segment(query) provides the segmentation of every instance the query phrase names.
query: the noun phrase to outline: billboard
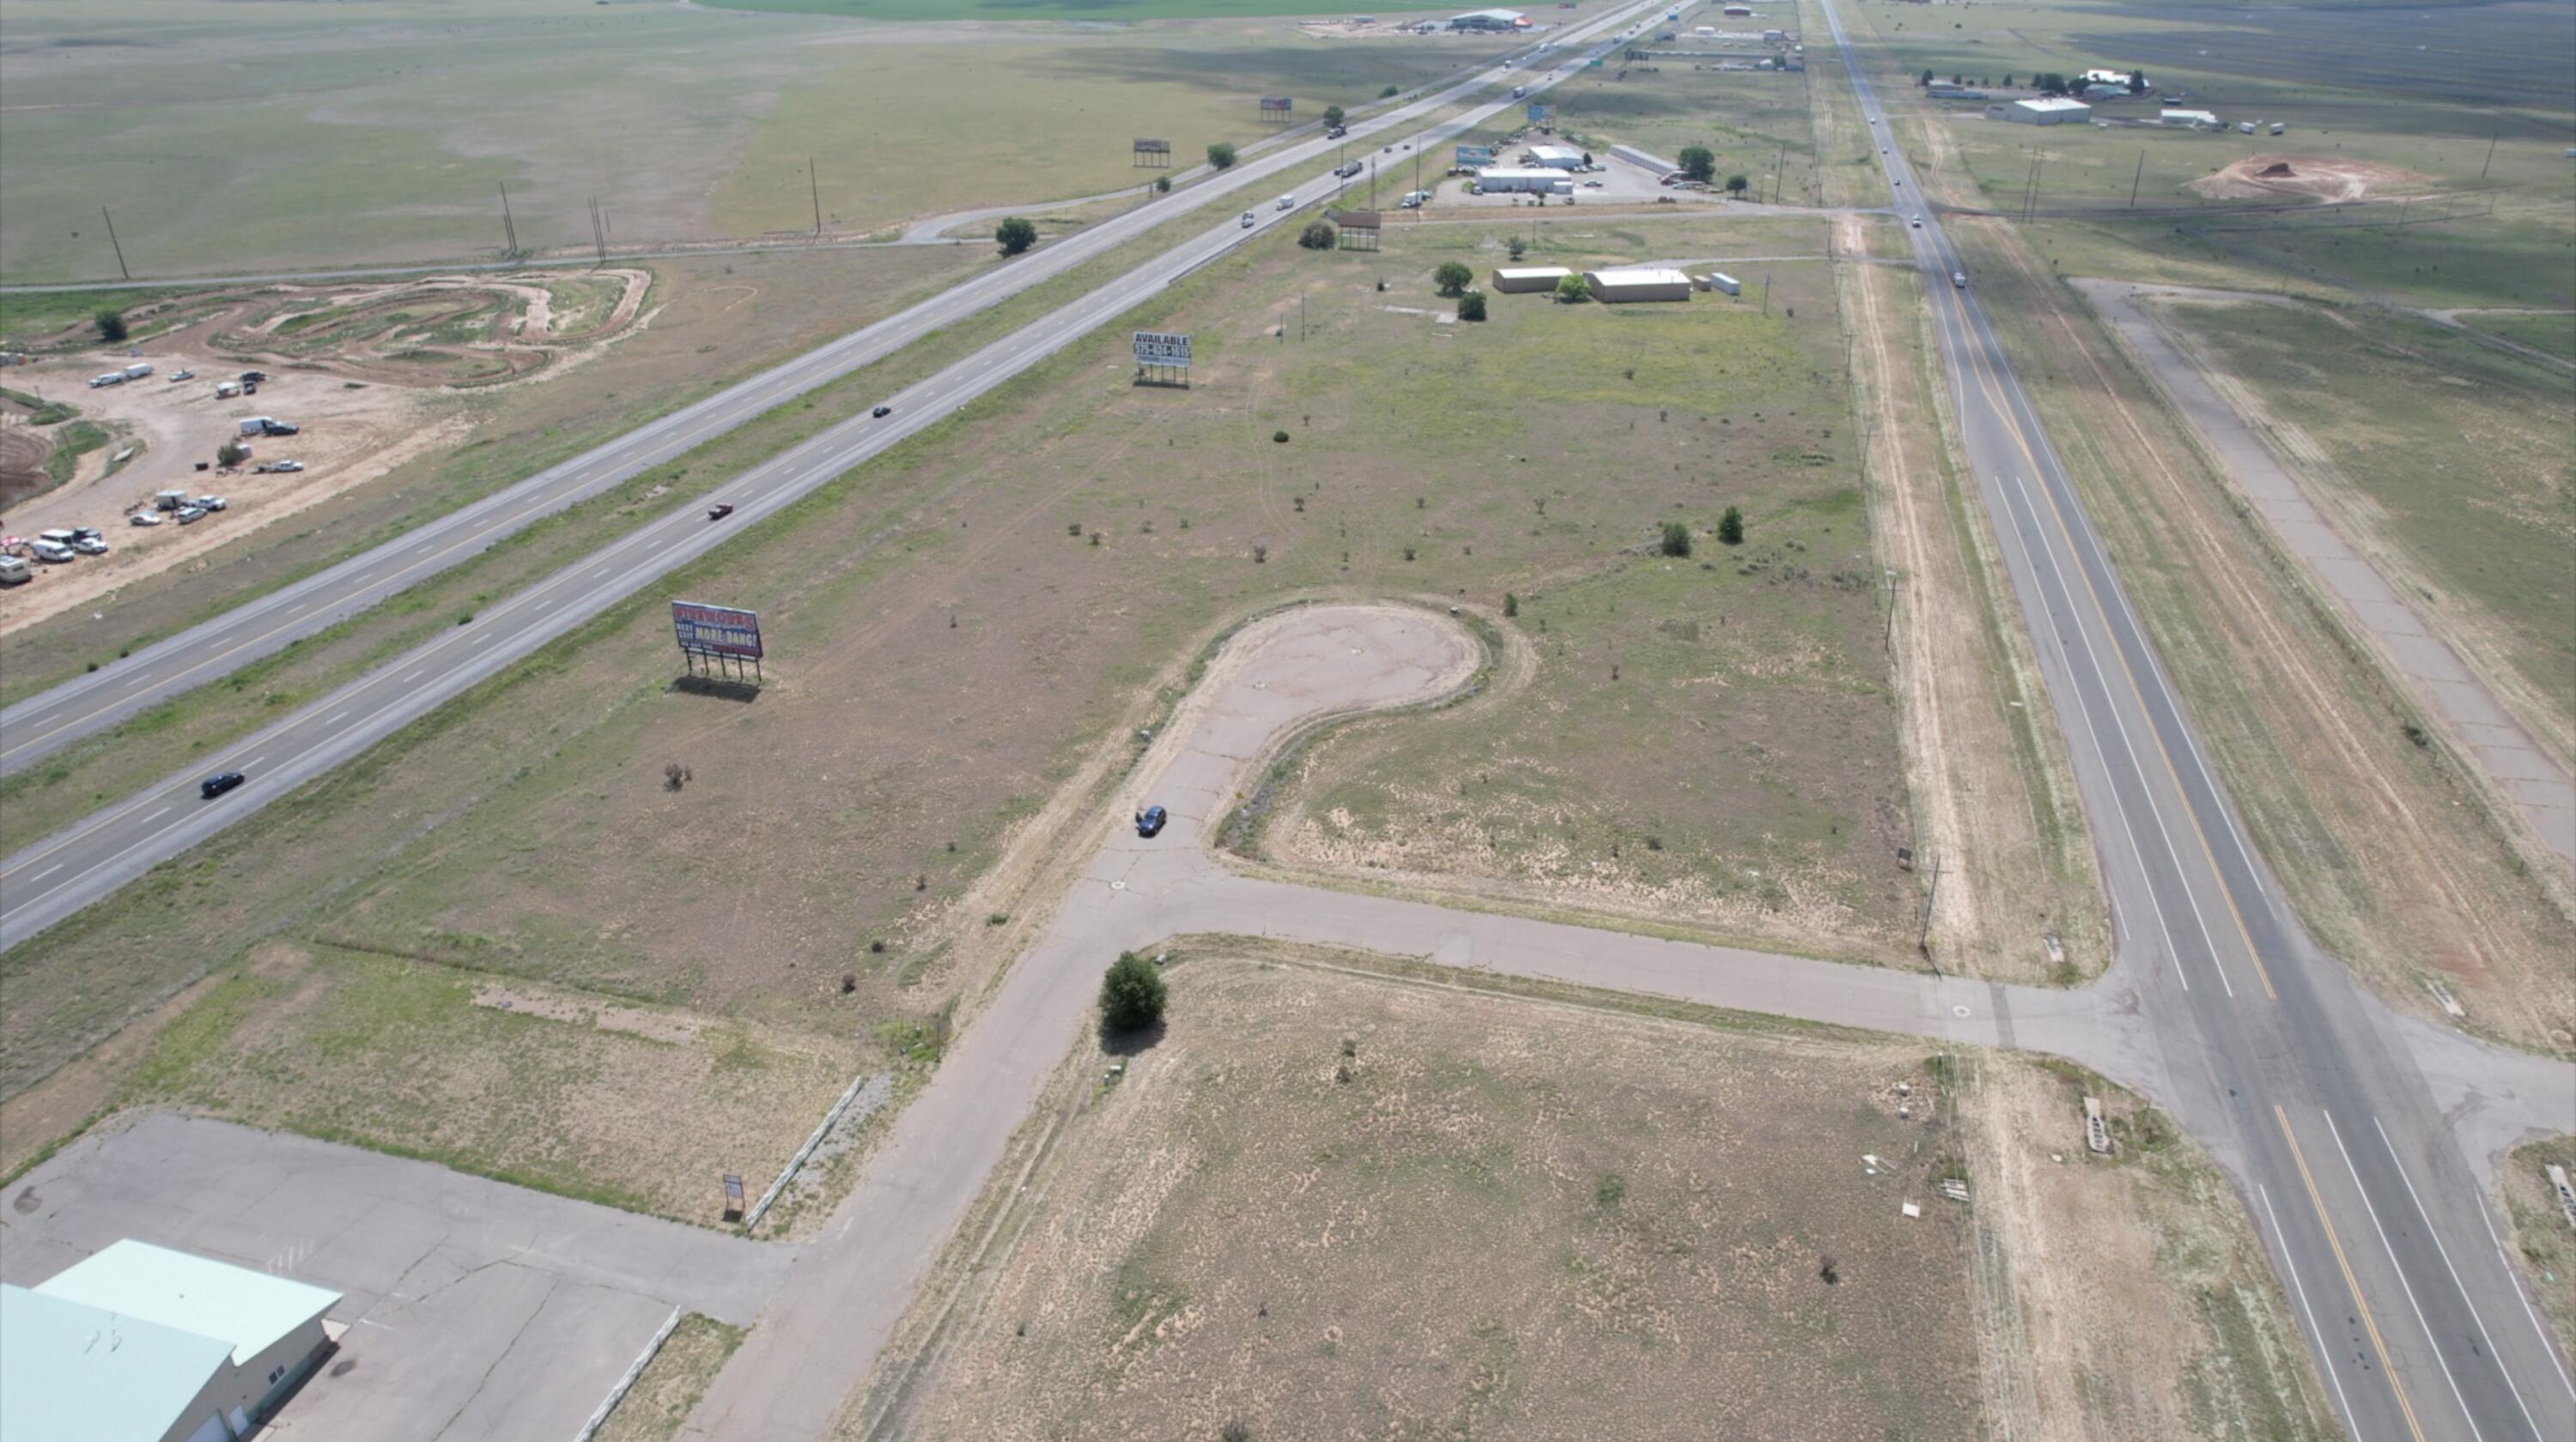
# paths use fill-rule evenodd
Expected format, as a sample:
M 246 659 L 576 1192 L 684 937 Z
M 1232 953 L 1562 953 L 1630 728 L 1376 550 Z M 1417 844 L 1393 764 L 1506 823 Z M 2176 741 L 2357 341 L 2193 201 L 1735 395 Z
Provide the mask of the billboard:
M 1461 166 L 1486 167 L 1494 164 L 1495 148 L 1489 145 L 1461 144 L 1455 147 L 1455 164 Z
M 1191 364 L 1191 336 L 1185 333 L 1167 333 L 1136 331 L 1132 337 L 1134 360 L 1138 366 L 1175 366 L 1186 367 Z
M 757 660 L 764 656 L 758 614 L 754 611 L 687 601 L 672 601 L 671 606 L 676 640 L 683 653 Z
M 1532 102 L 1526 106 L 1527 120 L 1531 123 L 1539 123 L 1548 119 L 1549 107 L 1543 103 Z

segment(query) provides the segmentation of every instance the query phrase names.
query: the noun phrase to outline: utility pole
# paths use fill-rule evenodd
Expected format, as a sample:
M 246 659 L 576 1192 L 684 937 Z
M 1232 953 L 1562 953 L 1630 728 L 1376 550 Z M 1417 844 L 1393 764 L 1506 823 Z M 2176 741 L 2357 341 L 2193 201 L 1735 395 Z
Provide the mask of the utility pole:
M 589 206 L 594 238 L 595 252 L 601 265 L 605 264 L 605 232 L 604 221 L 598 201 L 595 195 L 589 198 Z
M 2028 223 L 2035 218 L 2036 199 L 2040 179 L 2044 171 L 2044 159 L 2034 159 L 2031 196 L 2025 210 L 2024 221 Z
M 1777 206 L 1780 202 L 1785 174 L 1785 146 L 1780 148 L 1775 159 L 1775 169 L 1773 199 L 1772 203 Z
M 113 227 L 112 217 L 106 207 L 102 206 L 102 215 L 111 240 L 111 244 L 119 263 L 121 277 L 130 281 L 131 277 L 121 250 L 121 246 Z
M 2500 140 L 2500 130 L 2491 134 L 2490 146 L 2482 163 L 2480 178 L 2482 182 L 2488 178 L 2488 169 L 2491 164 L 2498 140 Z
M 1772 283 L 1772 277 L 1770 272 L 1766 271 L 1763 281 L 1764 299 L 1764 307 L 1763 313 L 1766 318 L 1769 311 L 1770 294 Z
M 1927 890 L 1927 894 L 1918 946 L 1927 961 L 1932 960 L 1928 940 L 1936 903 L 1938 886 L 1942 870 L 1942 858 L 1936 855 L 1932 877 Z
M 809 192 L 813 202 L 814 232 L 818 239 L 822 230 L 822 222 L 819 209 L 819 180 L 815 170 L 813 157 L 809 154 L 808 162 L 809 182 Z
M 2143 171 L 2143 163 L 2145 152 L 2142 147 L 2139 155 L 2135 171 L 2133 175 L 2133 185 L 2128 208 L 2135 209 L 2136 202 Z
M 499 187 L 504 216 L 507 253 L 511 256 L 516 256 L 520 249 L 515 233 L 515 226 L 507 196 L 506 183 L 502 182 Z

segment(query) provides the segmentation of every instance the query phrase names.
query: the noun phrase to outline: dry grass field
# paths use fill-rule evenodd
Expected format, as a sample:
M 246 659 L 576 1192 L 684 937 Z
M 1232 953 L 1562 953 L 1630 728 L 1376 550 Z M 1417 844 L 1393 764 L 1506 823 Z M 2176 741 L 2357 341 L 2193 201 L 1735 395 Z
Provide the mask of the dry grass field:
M 2576 1352 L 2576 1237 L 2547 1178 L 2546 1167 L 2554 1163 L 2576 1177 L 2576 1137 L 2560 1136 L 2529 1142 L 2507 1154 L 2498 1170 L 2497 1191 L 2502 1210 L 2510 1225 L 2510 1242 L 2520 1253 L 2531 1290 L 2554 1325 L 2561 1347 Z
M 2075 1087 L 2024 1059 L 1927 1057 L 1921 1045 L 1712 1014 L 1638 1015 L 1594 994 L 1508 995 L 1421 966 L 1373 976 L 1359 959 L 1206 940 L 1185 946 L 1165 1032 L 1106 1084 L 1092 1044 L 1079 1047 L 841 1435 L 845 1437 L 1816 1437 L 2325 1438 L 2334 1431 L 2242 1214 L 2207 1160 L 2131 1102 L 2113 1097 L 2130 1161 L 2083 1162 Z M 2068 1246 L 2065 1227 L 2099 1239 L 2099 1249 Z M 1967 1183 L 1968 1203 L 1943 1196 L 1944 1178 Z

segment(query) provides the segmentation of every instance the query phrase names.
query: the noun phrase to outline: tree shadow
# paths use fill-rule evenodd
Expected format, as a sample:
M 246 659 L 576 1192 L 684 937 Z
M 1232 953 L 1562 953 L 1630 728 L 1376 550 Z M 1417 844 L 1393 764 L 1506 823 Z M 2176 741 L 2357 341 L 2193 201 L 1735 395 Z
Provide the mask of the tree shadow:
M 1148 1052 L 1163 1039 L 1167 1030 L 1165 1022 L 1159 1019 L 1144 1027 L 1112 1031 L 1104 1021 L 1098 1029 L 1102 1054 L 1115 1058 L 1130 1059 Z

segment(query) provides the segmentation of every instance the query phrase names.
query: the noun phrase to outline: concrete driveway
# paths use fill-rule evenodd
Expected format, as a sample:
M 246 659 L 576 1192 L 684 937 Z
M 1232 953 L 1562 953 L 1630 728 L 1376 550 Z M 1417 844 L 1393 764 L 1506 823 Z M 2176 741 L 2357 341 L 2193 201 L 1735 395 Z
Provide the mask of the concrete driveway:
M 156 1113 L 127 1128 L 93 1132 L 30 1172 L 0 1208 L 0 1279 L 31 1287 L 117 1239 L 133 1237 L 343 1291 L 329 1321 L 346 1327 L 337 1356 L 282 1412 L 265 1436 L 391 1442 L 475 1442 L 572 1437 L 675 1306 L 741 1325 L 752 1321 L 795 1259 L 794 1247 L 754 1243 L 367 1151 L 203 1119 Z

